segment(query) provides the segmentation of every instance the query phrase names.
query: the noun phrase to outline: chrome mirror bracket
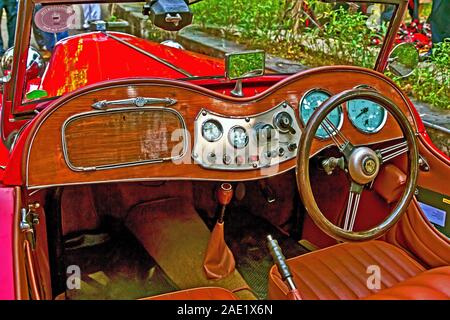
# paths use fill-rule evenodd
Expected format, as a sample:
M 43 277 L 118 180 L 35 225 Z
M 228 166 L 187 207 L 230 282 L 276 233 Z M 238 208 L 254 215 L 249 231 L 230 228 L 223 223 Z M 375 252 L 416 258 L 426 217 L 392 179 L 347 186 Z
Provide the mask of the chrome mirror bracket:
M 235 97 L 244 97 L 242 81 L 242 79 L 238 79 L 234 88 L 231 92 L 231 95 Z

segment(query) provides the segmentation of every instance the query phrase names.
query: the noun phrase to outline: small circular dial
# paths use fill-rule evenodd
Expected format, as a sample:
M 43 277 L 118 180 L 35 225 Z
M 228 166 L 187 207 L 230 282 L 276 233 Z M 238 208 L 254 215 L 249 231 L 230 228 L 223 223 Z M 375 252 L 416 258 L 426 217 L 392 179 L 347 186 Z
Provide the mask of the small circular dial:
M 258 142 L 269 142 L 276 137 L 276 132 L 273 126 L 269 124 L 262 123 L 258 123 L 257 125 L 256 123 L 255 129 L 256 135 Z
M 210 142 L 214 142 L 219 140 L 222 136 L 223 134 L 223 130 L 222 126 L 218 121 L 212 120 L 208 120 L 203 123 L 202 128 L 202 134 L 205 139 Z
M 365 133 L 375 133 L 379 131 L 384 125 L 386 121 L 387 116 L 387 112 L 383 107 L 376 103 L 369 100 L 363 99 L 355 99 L 347 102 L 348 116 L 354 126 L 359 130 Z
M 234 126 L 236 127 L 231 128 L 229 134 L 229 140 L 232 145 L 236 148 L 239 149 L 246 147 L 249 141 L 249 137 L 246 131 L 243 127 L 239 126 Z
M 322 103 L 330 98 L 330 94 L 322 90 L 312 90 L 307 93 L 303 98 L 301 102 L 300 109 L 300 117 L 305 126 L 313 113 Z M 339 130 L 343 121 L 342 107 L 336 108 L 328 114 L 327 119 Z M 326 123 L 321 123 L 324 124 L 319 127 L 316 133 L 316 137 L 324 139 L 331 137 L 323 127 Z M 330 133 L 332 130 L 328 126 Z

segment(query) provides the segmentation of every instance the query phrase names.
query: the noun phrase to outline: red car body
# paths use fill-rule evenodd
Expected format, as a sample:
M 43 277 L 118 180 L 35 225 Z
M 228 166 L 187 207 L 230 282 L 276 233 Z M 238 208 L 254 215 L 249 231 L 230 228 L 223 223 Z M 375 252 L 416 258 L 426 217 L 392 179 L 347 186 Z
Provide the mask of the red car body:
M 52 99 L 36 102 L 23 100 L 24 93 L 37 88 L 38 85 L 52 97 L 66 98 L 78 89 L 117 79 L 158 77 L 168 79 L 182 79 L 184 75 L 152 59 L 148 58 L 100 32 L 77 35 L 60 41 L 56 46 L 42 79 L 35 79 L 25 83 L 26 52 L 28 48 L 24 39 L 29 38 L 31 20 L 22 22 L 17 31 L 19 42 L 16 51 L 21 56 L 15 60 L 14 66 L 16 70 L 11 81 L 4 86 L 3 102 L 1 106 L 2 116 L 2 138 L 3 142 L 13 131 L 22 131 L 10 151 L 4 143 L 0 143 L 0 205 L 1 209 L 0 238 L 0 281 L 1 285 L 0 299 L 16 299 L 15 278 L 16 274 L 13 250 L 15 239 L 13 229 L 16 224 L 14 212 L 16 206 L 17 194 L 24 183 L 23 163 L 27 137 L 39 117 L 29 117 L 36 110 L 41 111 L 53 106 L 59 101 Z M 198 76 L 224 75 L 224 61 L 191 52 L 173 48 L 125 34 L 115 33 L 113 34 L 144 50 L 160 57 Z M 246 89 L 245 93 L 250 96 L 263 91 L 288 76 L 282 75 L 268 75 L 244 81 L 253 83 L 252 90 Z M 234 86 L 223 78 L 206 78 L 202 79 L 186 80 L 227 95 Z M 408 101 L 411 110 L 414 110 L 415 121 L 418 126 L 418 132 L 434 151 L 436 155 L 446 162 L 450 161 L 446 156 L 433 145 L 417 112 L 412 103 Z M 22 10 L 29 11 L 31 1 L 20 1 Z M 382 71 L 386 65 L 381 63 L 378 71 Z M 389 47 L 393 45 L 394 37 L 390 41 Z M 31 17 L 30 12 L 23 17 Z

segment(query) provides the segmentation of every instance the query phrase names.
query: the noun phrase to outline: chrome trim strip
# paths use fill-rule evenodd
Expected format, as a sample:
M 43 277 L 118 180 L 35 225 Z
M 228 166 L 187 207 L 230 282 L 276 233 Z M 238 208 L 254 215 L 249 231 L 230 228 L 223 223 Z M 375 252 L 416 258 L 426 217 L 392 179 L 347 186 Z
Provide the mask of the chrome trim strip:
M 113 35 L 109 32 L 107 31 L 102 32 L 108 37 L 109 37 L 124 45 L 137 51 L 146 56 L 151 58 L 160 63 L 184 75 L 188 77 L 192 77 L 193 75 L 179 67 L 161 58 L 134 45 L 130 43 L 125 40 Z M 127 36 L 129 36 L 128 33 Z
M 147 105 L 163 105 L 164 107 L 168 107 L 176 104 L 177 100 L 170 98 L 159 98 L 141 97 L 132 98 L 119 100 L 103 100 L 92 104 L 92 108 L 99 110 L 106 110 L 108 106 L 117 106 L 124 105 L 133 106 L 141 108 Z
M 188 135 L 186 134 L 187 128 L 184 119 L 180 113 L 174 109 L 163 107 L 143 107 L 135 108 L 120 108 L 108 110 L 90 111 L 77 114 L 72 116 L 65 120 L 62 126 L 61 139 L 62 137 L 62 148 L 65 162 L 72 171 L 80 172 L 104 170 L 118 168 L 128 167 L 146 164 L 160 163 L 166 161 L 174 161 L 182 159 L 186 155 L 188 148 Z M 71 163 L 69 158 L 65 133 L 67 126 L 72 122 L 84 118 L 93 117 L 99 115 L 128 112 L 141 112 L 143 111 L 154 111 L 169 112 L 176 115 L 180 122 L 184 133 L 183 138 L 183 152 L 179 155 L 175 157 L 162 158 L 149 160 L 129 162 L 130 163 L 120 163 L 89 167 L 79 167 L 75 166 Z

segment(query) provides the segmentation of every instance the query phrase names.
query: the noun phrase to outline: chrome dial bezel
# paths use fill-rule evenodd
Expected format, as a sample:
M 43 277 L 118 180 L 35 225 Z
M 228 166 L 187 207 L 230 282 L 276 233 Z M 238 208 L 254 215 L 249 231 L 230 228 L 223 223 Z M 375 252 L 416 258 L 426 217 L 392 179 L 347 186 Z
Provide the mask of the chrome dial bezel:
M 306 127 L 306 124 L 303 119 L 302 114 L 302 107 L 304 102 L 308 95 L 309 95 L 314 92 L 321 92 L 327 94 L 330 98 L 333 94 L 329 91 L 322 88 L 312 88 L 304 93 L 300 101 L 299 106 L 299 115 L 300 123 L 301 121 L 303 127 Z M 337 129 L 341 131 L 344 121 L 344 110 L 343 106 L 339 106 L 340 110 L 340 116 L 339 123 Z M 327 135 L 326 137 L 318 136 L 316 132 L 315 137 L 315 138 L 321 140 L 326 140 L 331 139 L 331 137 Z M 335 136 L 337 132 L 335 132 L 331 135 Z
M 222 138 L 223 134 L 223 128 L 222 124 L 218 121 L 214 119 L 207 119 L 209 120 L 205 120 L 202 124 L 202 126 L 201 133 L 202 131 L 202 136 L 206 141 L 210 142 L 214 142 L 218 141 Z M 208 123 L 213 123 L 217 126 L 220 131 L 220 135 L 214 139 L 208 139 L 205 135 L 205 125 Z
M 363 134 L 370 135 L 375 134 L 379 132 L 383 129 L 386 124 L 388 116 L 388 112 L 387 111 L 384 107 L 380 106 L 384 111 L 384 114 L 383 119 L 379 126 L 374 130 L 372 131 L 368 131 L 361 128 L 356 124 L 350 116 L 350 109 L 349 102 L 351 101 L 347 101 L 346 104 L 346 109 L 347 117 L 351 123 L 353 127 Z M 361 89 L 372 90 L 378 92 L 376 89 L 368 85 L 360 85 L 353 88 L 356 89 Z M 363 100 L 365 99 L 360 99 Z M 371 100 L 366 100 L 369 101 Z
M 236 126 L 231 127 L 228 133 L 228 139 L 230 144 L 236 149 L 241 149 L 246 148 L 249 142 L 249 135 L 247 131 L 244 127 L 239 125 L 234 125 Z M 245 143 L 245 145 L 241 146 L 236 146 L 236 144 L 235 144 L 232 136 L 233 132 L 237 129 L 242 129 L 244 132 L 246 136 Z

